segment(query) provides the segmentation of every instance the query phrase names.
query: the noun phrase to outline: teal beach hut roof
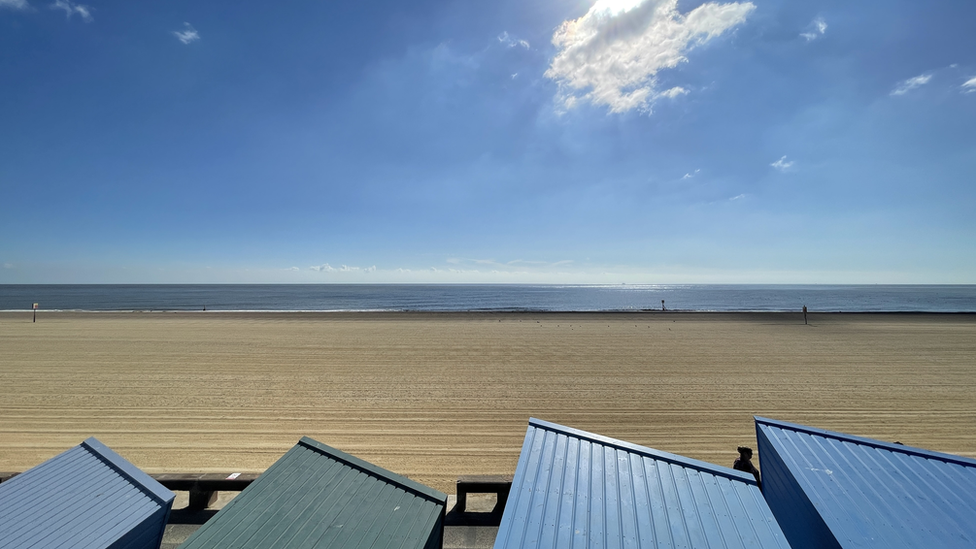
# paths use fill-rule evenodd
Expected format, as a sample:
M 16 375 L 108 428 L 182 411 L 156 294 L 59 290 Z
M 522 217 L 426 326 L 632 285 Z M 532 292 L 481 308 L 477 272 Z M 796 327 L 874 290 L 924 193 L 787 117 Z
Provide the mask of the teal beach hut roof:
M 185 542 L 180 549 L 285 547 L 292 548 L 405 548 L 432 549 L 441 547 L 446 495 L 304 436 L 299 442 Z

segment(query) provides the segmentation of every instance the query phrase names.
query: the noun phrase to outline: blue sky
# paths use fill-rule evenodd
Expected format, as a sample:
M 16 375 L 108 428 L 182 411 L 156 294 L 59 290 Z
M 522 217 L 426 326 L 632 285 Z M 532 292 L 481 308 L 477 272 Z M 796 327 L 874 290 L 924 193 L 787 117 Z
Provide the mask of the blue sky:
M 761 0 L 715 3 L 681 0 L 609 0 L 266 2 L 0 0 L 0 283 L 332 282 L 749 283 L 976 283 L 976 2 Z

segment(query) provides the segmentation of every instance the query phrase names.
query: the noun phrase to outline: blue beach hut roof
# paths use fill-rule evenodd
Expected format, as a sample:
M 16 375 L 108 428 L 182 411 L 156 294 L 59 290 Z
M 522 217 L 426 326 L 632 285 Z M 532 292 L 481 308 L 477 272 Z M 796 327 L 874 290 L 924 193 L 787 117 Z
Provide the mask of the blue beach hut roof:
M 766 504 L 754 478 L 749 474 L 532 418 L 529 423 L 510 493 L 495 543 L 494 549 L 537 548 L 713 548 L 790 548 L 787 541 Z
M 51 548 L 90 549 L 159 548 L 175 495 L 136 467 L 94 438 L 89 438 L 79 445 L 7 481 L 0 484 L 0 545 L 4 548 Z
M 765 497 L 794 548 L 962 548 L 976 548 L 976 460 L 764 418 L 755 417 Z

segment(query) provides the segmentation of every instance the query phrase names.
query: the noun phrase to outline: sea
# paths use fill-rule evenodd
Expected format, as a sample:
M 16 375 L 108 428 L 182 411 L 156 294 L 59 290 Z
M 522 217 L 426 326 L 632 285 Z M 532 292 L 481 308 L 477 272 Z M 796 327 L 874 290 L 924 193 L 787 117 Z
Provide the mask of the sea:
M 425 285 L 369 284 L 277 285 L 0 285 L 0 311 L 30 310 L 35 302 L 40 310 L 87 311 L 426 311 L 571 312 L 668 310 L 675 311 L 754 312 L 797 311 L 806 305 L 811 312 L 936 312 L 941 313 L 976 312 L 976 285 L 683 285 L 677 284 L 561 285 Z

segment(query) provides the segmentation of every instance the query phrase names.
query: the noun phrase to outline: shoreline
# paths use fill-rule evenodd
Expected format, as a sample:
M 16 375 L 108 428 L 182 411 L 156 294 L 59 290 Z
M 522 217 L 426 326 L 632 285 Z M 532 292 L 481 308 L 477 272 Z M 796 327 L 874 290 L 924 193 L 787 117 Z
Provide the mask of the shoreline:
M 301 312 L 564 312 L 659 312 L 665 302 L 668 311 L 697 312 L 799 312 L 805 305 L 811 311 L 836 312 L 976 312 L 976 285 L 872 285 L 656 284 L 649 285 L 619 284 L 571 285 L 549 284 L 387 284 L 195 285 L 191 284 L 149 285 L 0 285 L 0 310 L 18 311 L 30 310 L 33 303 L 39 303 L 42 310 L 84 311 L 168 311 Z
M 801 310 L 694 310 L 672 309 L 664 311 L 656 309 L 626 310 L 581 310 L 577 311 L 563 310 L 391 310 L 382 309 L 354 310 L 247 310 L 215 309 L 202 310 L 192 309 L 134 309 L 112 310 L 58 309 L 37 309 L 38 314 L 78 315 L 173 314 L 202 315 L 261 315 L 346 316 L 393 315 L 403 318 L 413 316 L 433 315 L 437 316 L 466 315 L 576 315 L 584 316 L 605 315 L 615 316 L 626 315 L 722 316 L 755 315 L 786 316 L 803 314 Z M 976 316 L 976 311 L 959 310 L 955 311 L 938 311 L 916 310 L 911 311 L 891 310 L 867 311 L 811 311 L 807 312 L 811 316 L 836 315 L 862 315 L 925 316 L 925 315 Z M 0 311 L 0 315 L 34 314 L 32 309 L 9 309 Z
M 23 471 L 93 435 L 148 472 L 262 472 L 303 434 L 448 493 L 459 474 L 512 474 L 530 416 L 725 466 L 731 465 L 737 445 L 755 445 L 753 414 L 976 458 L 976 314 L 914 313 L 811 313 L 806 327 L 801 313 L 601 312 L 565 313 L 516 312 L 288 313 L 193 312 L 39 312 L 36 324 L 29 313 L 0 312 L 0 439 L 4 440 L 0 471 Z

